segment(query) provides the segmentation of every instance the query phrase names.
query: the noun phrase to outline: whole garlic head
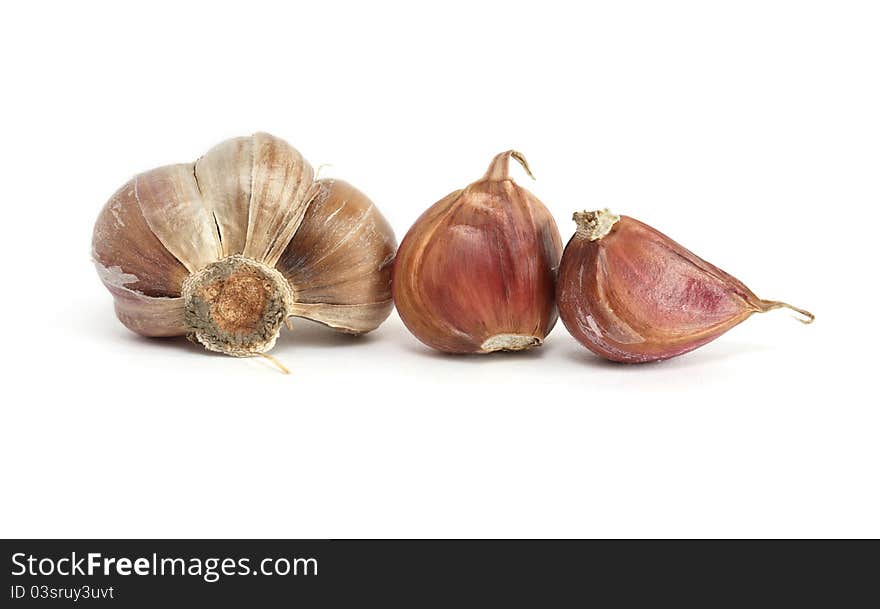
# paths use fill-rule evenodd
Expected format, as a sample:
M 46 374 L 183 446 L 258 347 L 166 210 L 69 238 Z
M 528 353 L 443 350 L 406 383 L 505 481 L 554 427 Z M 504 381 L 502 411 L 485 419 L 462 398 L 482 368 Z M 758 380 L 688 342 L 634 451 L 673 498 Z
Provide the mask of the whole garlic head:
M 92 257 L 102 281 L 114 298 L 117 317 L 126 327 L 143 336 L 188 336 L 211 350 L 240 357 L 271 350 L 287 316 L 306 317 L 345 333 L 360 334 L 376 329 L 392 311 L 390 280 L 396 242 L 390 225 L 365 195 L 344 181 L 315 178 L 311 165 L 290 144 L 268 134 L 224 140 L 194 163 L 165 166 L 135 176 L 109 199 L 93 228 Z

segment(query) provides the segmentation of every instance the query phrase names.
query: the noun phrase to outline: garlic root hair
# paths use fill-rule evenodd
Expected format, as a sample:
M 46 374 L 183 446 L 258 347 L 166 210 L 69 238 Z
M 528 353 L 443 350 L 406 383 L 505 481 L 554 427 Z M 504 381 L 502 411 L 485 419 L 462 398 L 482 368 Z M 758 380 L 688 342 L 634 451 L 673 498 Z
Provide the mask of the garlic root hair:
M 264 358 L 277 367 L 283 374 L 288 375 L 290 374 L 290 370 L 285 366 L 276 358 L 270 355 L 260 352 L 254 354 Z

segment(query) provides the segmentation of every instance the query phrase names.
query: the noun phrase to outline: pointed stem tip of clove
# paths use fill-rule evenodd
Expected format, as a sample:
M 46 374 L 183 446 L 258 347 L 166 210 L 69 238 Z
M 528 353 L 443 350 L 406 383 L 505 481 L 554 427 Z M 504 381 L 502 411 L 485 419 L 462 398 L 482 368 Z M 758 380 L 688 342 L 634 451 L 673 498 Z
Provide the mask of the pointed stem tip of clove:
M 490 181 L 501 181 L 510 179 L 509 172 L 509 160 L 512 156 L 520 164 L 530 177 L 534 180 L 535 178 L 531 171 L 527 161 L 523 154 L 515 150 L 509 150 L 496 155 L 493 159 L 483 179 Z
M 760 300 L 761 312 L 765 312 L 776 309 L 782 308 L 786 308 L 795 312 L 802 316 L 795 318 L 803 324 L 810 324 L 815 320 L 815 316 L 810 312 L 781 301 Z
M 607 208 L 602 210 L 575 212 L 572 218 L 577 225 L 577 229 L 576 234 L 591 241 L 595 241 L 601 239 L 609 233 L 614 225 L 620 220 L 620 216 L 613 214 Z

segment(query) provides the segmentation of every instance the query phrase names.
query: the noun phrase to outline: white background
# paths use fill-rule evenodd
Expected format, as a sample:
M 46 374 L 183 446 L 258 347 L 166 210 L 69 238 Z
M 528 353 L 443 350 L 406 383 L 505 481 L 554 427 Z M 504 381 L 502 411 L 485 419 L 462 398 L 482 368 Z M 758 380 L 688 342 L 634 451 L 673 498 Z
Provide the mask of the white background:
M 0 536 L 96 537 L 637 536 L 880 536 L 876 211 L 880 200 L 880 22 L 873 2 L 481 3 L 152 3 L 14 3 L 1 9 L 2 96 L 3 388 L 0 430 Z M 131 175 L 158 165 L 193 160 L 222 139 L 261 130 L 286 138 L 327 175 L 343 177 L 370 194 L 401 237 L 420 212 L 441 197 L 481 176 L 494 153 L 516 147 L 527 155 L 538 181 L 513 171 L 555 213 L 565 242 L 573 232 L 572 211 L 603 206 L 642 219 L 745 281 L 762 297 L 787 300 L 815 311 L 817 323 L 803 327 L 784 311 L 756 316 L 705 348 L 667 363 L 629 367 L 604 363 L 580 347 L 559 324 L 540 351 L 484 357 L 450 357 L 429 352 L 393 316 L 374 334 L 354 340 L 301 321 L 272 352 L 294 371 L 285 377 L 264 362 L 211 355 L 183 340 L 142 340 L 121 326 L 88 258 L 92 225 L 106 199 Z

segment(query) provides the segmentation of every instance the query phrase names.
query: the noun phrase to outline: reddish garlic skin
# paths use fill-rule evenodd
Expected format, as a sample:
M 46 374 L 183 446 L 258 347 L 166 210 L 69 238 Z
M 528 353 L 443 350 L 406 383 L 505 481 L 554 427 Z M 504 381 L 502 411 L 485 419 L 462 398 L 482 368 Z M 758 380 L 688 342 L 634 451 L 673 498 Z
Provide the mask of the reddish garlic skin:
M 666 359 L 689 352 L 715 339 L 753 314 L 780 307 L 782 303 L 761 300 L 739 280 L 702 259 L 655 229 L 627 216 L 621 216 L 606 235 L 592 241 L 580 228 L 567 245 L 560 265 L 557 298 L 560 315 L 566 328 L 580 343 L 598 355 L 617 362 L 638 363 Z
M 508 151 L 497 156 L 484 178 L 447 196 L 424 212 L 407 233 L 398 250 L 393 272 L 392 291 L 395 304 L 403 322 L 418 339 L 432 348 L 451 353 L 483 353 L 499 350 L 518 350 L 540 345 L 556 322 L 555 280 L 563 243 L 554 218 L 536 197 L 509 178 L 507 168 L 510 155 L 525 165 L 519 154 Z M 513 336 L 512 342 L 490 338 Z

